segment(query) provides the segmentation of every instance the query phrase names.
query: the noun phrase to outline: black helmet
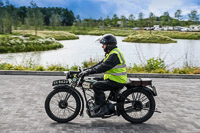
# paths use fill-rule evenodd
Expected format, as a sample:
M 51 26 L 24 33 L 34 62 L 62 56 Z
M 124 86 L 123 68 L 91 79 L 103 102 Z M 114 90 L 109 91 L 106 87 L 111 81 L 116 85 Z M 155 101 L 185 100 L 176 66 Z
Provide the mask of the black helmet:
M 115 36 L 111 34 L 107 34 L 103 35 L 103 36 L 100 40 L 101 45 L 102 44 L 111 45 L 117 45 L 117 41 Z

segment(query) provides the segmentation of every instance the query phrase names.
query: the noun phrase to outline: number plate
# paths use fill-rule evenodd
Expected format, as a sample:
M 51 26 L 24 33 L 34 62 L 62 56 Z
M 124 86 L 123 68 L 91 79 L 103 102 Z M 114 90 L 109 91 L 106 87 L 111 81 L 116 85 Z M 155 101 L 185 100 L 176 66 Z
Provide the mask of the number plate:
M 69 84 L 69 81 L 65 79 L 61 80 L 57 80 L 53 81 L 52 86 L 54 86 L 64 84 Z

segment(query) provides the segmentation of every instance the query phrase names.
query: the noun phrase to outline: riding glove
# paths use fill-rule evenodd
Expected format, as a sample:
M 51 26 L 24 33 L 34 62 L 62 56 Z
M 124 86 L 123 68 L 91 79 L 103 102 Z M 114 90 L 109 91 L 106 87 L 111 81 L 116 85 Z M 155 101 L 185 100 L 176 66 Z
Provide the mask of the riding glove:
M 83 71 L 78 74 L 79 77 L 81 77 L 85 76 L 89 74 L 88 70 L 84 71 Z

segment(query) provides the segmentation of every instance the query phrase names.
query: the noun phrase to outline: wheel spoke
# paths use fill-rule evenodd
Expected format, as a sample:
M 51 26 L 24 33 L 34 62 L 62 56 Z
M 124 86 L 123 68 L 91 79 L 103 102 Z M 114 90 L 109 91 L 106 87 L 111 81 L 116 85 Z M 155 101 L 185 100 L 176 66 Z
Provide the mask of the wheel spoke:
M 150 110 L 150 109 L 147 104 L 147 107 L 143 105 L 146 105 L 149 101 L 148 97 L 143 93 L 141 92 L 135 92 L 130 94 L 129 94 L 127 98 L 126 99 L 130 99 L 127 102 L 131 102 L 131 104 L 129 103 L 124 103 L 124 109 L 127 114 L 131 116 L 130 117 L 134 118 L 135 119 L 140 119 L 146 116 Z M 138 106 L 138 105 L 135 104 L 139 104 L 139 109 L 140 110 L 136 110 L 136 106 Z M 134 99 L 132 100 L 131 101 L 129 96 L 131 96 L 131 99 Z M 141 105 L 141 110 L 140 108 Z M 144 107 L 146 108 L 143 108 Z
M 53 115 L 57 117 L 58 118 L 66 119 L 74 114 L 76 110 L 76 106 L 74 106 L 74 103 L 76 103 L 76 101 L 74 97 L 75 96 L 70 95 L 72 94 L 66 91 L 62 91 L 64 92 L 59 92 L 57 93 L 53 96 L 52 97 L 50 101 L 50 109 Z M 66 104 L 66 108 L 61 107 L 63 108 L 61 108 L 59 104 L 61 103 L 59 102 L 66 102 L 67 106 Z M 73 106 L 69 106 L 70 103 Z M 67 101 L 64 101 L 65 100 Z
M 70 106 L 68 106 L 67 109 L 73 112 L 75 112 L 75 108 L 74 108 Z
M 57 93 L 59 100 L 62 100 L 62 98 L 59 93 Z

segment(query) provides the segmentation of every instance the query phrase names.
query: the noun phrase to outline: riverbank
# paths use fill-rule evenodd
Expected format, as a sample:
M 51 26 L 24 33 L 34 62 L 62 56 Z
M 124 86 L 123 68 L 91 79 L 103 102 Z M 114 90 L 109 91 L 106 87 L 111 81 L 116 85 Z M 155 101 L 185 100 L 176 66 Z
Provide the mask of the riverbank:
M 61 40 L 70 40 L 79 39 L 79 37 L 71 33 L 64 31 L 53 31 L 43 30 L 41 31 L 37 31 L 37 36 L 47 38 L 53 38 L 58 41 Z M 35 35 L 35 31 L 33 30 L 14 30 L 13 33 L 14 34 L 25 36 Z
M 82 29 L 74 28 L 70 28 L 72 29 L 68 31 L 77 35 L 102 35 L 107 34 L 109 33 L 117 36 L 121 36 L 125 37 L 129 35 L 133 35 L 142 34 L 150 33 L 150 31 L 142 30 L 125 29 L 115 28 L 100 29 L 98 28 L 89 29 L 89 28 Z M 188 32 L 172 31 L 151 31 L 152 34 L 160 35 L 169 37 L 173 39 L 186 39 L 199 40 L 200 38 L 200 32 Z
M 142 34 L 130 35 L 123 40 L 125 42 L 130 42 L 145 43 L 159 43 L 163 44 L 168 43 L 175 43 L 178 41 L 173 40 L 169 37 L 168 36 L 164 36 L 156 34 L 153 34 L 146 33 Z

